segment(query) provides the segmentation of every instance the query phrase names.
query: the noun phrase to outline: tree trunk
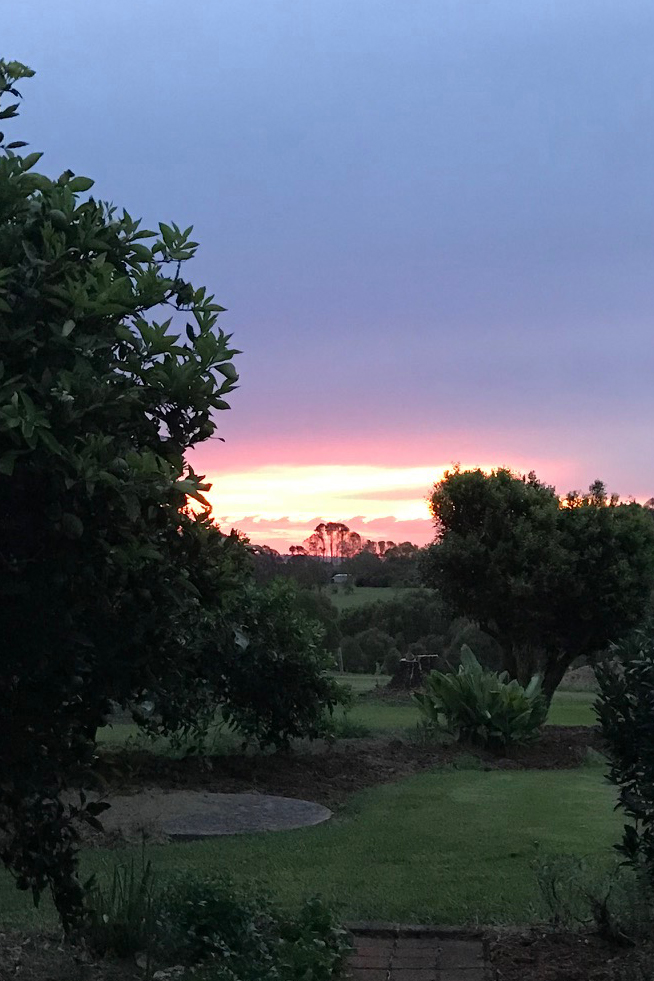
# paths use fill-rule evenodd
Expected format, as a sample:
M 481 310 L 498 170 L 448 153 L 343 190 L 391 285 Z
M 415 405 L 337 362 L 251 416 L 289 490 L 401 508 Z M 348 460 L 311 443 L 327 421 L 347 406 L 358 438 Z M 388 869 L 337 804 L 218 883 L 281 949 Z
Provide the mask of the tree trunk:
M 518 680 L 521 685 L 526 686 L 536 673 L 541 677 L 543 693 L 549 704 L 569 665 L 573 658 L 564 654 L 548 654 L 531 646 L 518 645 L 504 652 L 502 661 L 504 670 L 508 671 L 510 677 Z
M 448 666 L 440 656 L 427 654 L 428 655 L 420 655 L 413 659 L 402 659 L 387 686 L 390 690 L 407 691 L 421 687 L 426 675 L 433 670 L 447 670 Z
M 545 667 L 542 677 L 542 685 L 543 693 L 549 705 L 555 692 L 562 680 L 566 671 L 573 659 L 572 657 L 559 657 L 551 660 Z

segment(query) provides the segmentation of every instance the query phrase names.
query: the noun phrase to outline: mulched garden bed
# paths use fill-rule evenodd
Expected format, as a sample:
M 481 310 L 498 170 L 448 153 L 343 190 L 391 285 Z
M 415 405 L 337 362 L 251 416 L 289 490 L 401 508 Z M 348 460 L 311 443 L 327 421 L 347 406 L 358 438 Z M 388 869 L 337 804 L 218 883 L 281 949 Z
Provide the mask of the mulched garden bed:
M 641 973 L 640 965 L 649 959 L 650 969 L 654 962 L 651 953 L 613 945 L 591 934 L 545 932 L 536 929 L 523 933 L 500 933 L 487 939 L 492 981 L 644 981 L 654 976 L 649 973 Z
M 640 972 L 639 964 L 648 953 L 612 945 L 590 934 L 560 934 L 534 929 L 523 933 L 508 931 L 486 932 L 485 947 L 490 959 L 489 979 L 493 981 L 647 981 L 653 974 Z M 142 981 L 143 973 L 132 960 L 99 959 L 62 943 L 56 934 L 38 935 L 9 931 L 0 933 L 0 981 Z M 158 981 L 172 981 L 176 974 L 174 968 L 155 975 Z M 654 957 L 648 963 L 654 964 Z
M 331 808 L 338 807 L 351 794 L 360 789 L 394 781 L 406 776 L 444 766 L 479 767 L 489 769 L 566 769 L 576 767 L 584 761 L 589 748 L 601 751 L 601 737 L 596 730 L 586 727 L 548 727 L 535 745 L 515 749 L 500 757 L 489 752 L 475 749 L 471 760 L 471 749 L 457 744 L 446 746 L 425 746 L 411 741 L 350 740 L 312 751 L 284 752 L 262 755 L 235 754 L 174 759 L 140 750 L 105 751 L 98 761 L 98 771 L 109 786 L 127 793 L 149 787 L 169 789 L 203 789 L 215 792 L 255 791 L 315 801 Z
M 82 949 L 76 949 L 61 942 L 61 937 L 53 934 L 43 935 L 24 934 L 17 931 L 0 932 L 0 981 L 136 981 L 143 978 L 143 972 L 138 969 L 134 962 L 94 958 Z

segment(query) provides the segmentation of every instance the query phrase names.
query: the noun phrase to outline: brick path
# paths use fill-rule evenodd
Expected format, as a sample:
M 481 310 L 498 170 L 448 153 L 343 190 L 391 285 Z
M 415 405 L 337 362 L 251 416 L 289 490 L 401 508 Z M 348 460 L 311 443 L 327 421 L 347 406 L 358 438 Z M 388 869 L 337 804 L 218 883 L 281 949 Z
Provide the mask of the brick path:
M 408 928 L 358 929 L 353 929 L 355 951 L 350 962 L 350 975 L 353 981 L 486 981 L 487 977 L 482 941 L 480 937 L 459 932 L 413 927 Z

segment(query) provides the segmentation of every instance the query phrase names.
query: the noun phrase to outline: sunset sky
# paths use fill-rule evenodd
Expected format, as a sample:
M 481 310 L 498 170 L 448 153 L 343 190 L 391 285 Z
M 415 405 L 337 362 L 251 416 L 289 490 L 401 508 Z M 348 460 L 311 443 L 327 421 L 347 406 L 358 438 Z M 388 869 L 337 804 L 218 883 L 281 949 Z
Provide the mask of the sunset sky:
M 654 495 L 654 6 L 650 0 L 194 0 L 110 0 L 21 0 L 3 20 L 3 56 L 28 62 L 39 74 L 23 86 L 25 109 L 10 135 L 46 152 L 40 167 L 53 175 L 66 168 L 96 178 L 96 193 L 145 218 L 193 225 L 202 247 L 192 272 L 229 310 L 221 319 L 239 349 L 240 388 L 219 420 L 220 436 L 194 452 L 194 464 L 212 480 L 214 512 L 227 530 L 232 525 L 282 550 L 303 540 L 319 520 L 342 520 L 368 537 L 426 542 L 431 534 L 426 499 L 430 486 L 450 463 L 532 469 L 563 492 L 602 477 L 613 491 L 643 499 Z

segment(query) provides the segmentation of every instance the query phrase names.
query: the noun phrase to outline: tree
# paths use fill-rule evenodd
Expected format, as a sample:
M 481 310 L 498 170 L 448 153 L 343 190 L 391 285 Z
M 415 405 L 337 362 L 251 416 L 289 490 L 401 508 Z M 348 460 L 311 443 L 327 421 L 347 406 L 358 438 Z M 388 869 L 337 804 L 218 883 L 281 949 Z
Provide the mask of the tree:
M 602 483 L 597 481 L 585 496 L 575 492 L 560 502 L 553 488 L 540 483 L 534 473 L 522 478 L 502 468 L 487 475 L 480 470 L 462 471 L 457 468 L 436 485 L 430 503 L 437 530 L 437 540 L 427 551 L 422 567 L 424 582 L 437 588 L 454 614 L 475 620 L 502 648 L 505 669 L 524 683 L 535 670 L 542 674 L 545 694 L 550 699 L 571 662 L 579 657 L 591 657 L 618 640 L 643 617 L 654 580 L 654 528 L 645 510 L 636 503 L 619 504 L 615 497 L 608 499 Z
M 348 531 L 341 543 L 339 553 L 342 558 L 350 558 L 359 553 L 362 547 L 362 540 L 360 535 L 356 532 Z
M 303 542 L 303 548 L 309 555 L 322 558 L 324 560 L 326 552 L 326 541 L 323 532 L 319 533 L 317 530 Z M 317 528 L 321 528 L 320 524 Z
M 282 557 L 278 551 L 266 545 L 251 545 L 249 546 L 253 561 L 254 575 L 256 579 L 259 583 L 265 583 L 269 582 L 277 576 L 283 563 Z
M 198 727 L 219 704 L 230 725 L 267 743 L 283 744 L 295 735 L 321 733 L 324 708 L 339 700 L 335 687 L 323 674 L 326 663 L 313 624 L 295 610 L 288 586 L 258 590 L 250 577 L 250 553 L 237 535 L 224 536 L 210 520 L 204 484 L 185 459 L 186 450 L 214 435 L 214 413 L 229 407 L 225 399 L 238 382 L 229 337 L 215 323 L 223 309 L 204 288 L 195 288 L 181 273 L 197 249 L 189 229 L 161 223 L 158 234 L 145 230 L 128 214 L 86 195 L 94 182 L 67 171 L 55 181 L 33 170 L 41 154 L 20 155 L 21 142 L 6 143 L 0 134 L 0 590 L 3 643 L 0 676 L 0 856 L 21 889 L 31 889 L 35 899 L 49 886 L 66 929 L 79 918 L 84 896 L 76 875 L 76 815 L 94 821 L 98 806 L 64 809 L 59 793 L 73 774 L 82 784 L 93 759 L 95 734 L 114 702 L 133 709 L 139 723 L 162 732 Z M 17 97 L 16 82 L 34 73 L 18 63 L 0 62 L 0 97 Z M 16 115 L 17 103 L 0 112 L 5 121 Z M 197 516 L 186 505 L 193 497 L 202 512 Z

